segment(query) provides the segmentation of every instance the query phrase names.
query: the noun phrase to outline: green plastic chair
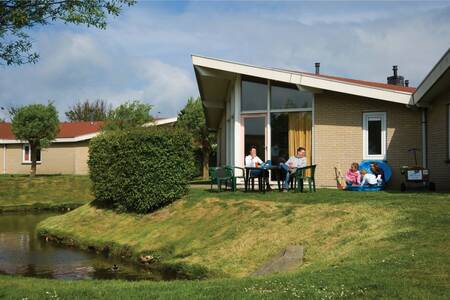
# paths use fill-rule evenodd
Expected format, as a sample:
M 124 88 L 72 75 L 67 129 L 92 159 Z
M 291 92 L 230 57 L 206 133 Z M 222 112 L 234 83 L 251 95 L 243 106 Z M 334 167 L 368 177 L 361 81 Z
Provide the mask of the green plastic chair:
M 233 177 L 227 169 L 226 167 L 210 167 L 209 170 L 209 175 L 211 187 L 210 186 L 210 191 L 213 191 L 213 186 L 215 183 L 218 187 L 218 191 L 221 192 L 222 190 L 222 184 L 225 183 L 225 190 L 228 186 L 228 182 L 233 189 Z
M 298 168 L 295 173 L 296 185 L 296 191 L 299 192 L 303 192 L 304 186 L 304 182 L 306 181 L 308 182 L 309 192 L 313 192 L 312 191 L 316 192 L 315 179 L 315 170 L 317 165 L 313 165 L 305 167 L 301 168 Z M 310 174 L 307 176 L 306 174 L 307 170 L 310 170 Z
M 245 172 L 244 168 L 233 166 L 226 166 L 225 168 L 227 169 L 228 173 L 228 175 L 232 177 L 232 190 L 235 191 L 237 190 L 237 179 L 240 178 L 244 179 L 245 181 Z

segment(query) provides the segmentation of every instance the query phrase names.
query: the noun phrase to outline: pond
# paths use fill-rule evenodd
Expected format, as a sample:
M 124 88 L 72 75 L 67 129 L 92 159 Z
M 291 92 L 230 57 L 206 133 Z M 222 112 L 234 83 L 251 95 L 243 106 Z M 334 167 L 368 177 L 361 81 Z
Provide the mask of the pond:
M 58 214 L 59 213 L 16 213 L 0 214 L 0 273 L 5 274 L 58 279 L 113 279 L 136 280 L 175 280 L 178 274 L 172 270 L 149 270 L 136 264 L 127 263 L 118 258 L 107 257 L 103 255 L 84 251 L 72 248 L 59 246 L 38 238 L 36 231 L 36 225 L 44 219 Z

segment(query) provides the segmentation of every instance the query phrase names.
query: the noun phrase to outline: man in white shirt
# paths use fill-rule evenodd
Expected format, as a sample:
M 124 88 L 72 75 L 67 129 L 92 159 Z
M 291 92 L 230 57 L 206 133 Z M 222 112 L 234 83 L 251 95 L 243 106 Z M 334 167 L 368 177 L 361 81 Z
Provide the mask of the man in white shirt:
M 256 147 L 255 146 L 251 146 L 249 156 L 248 154 L 245 158 L 245 167 L 257 168 L 263 165 L 264 165 L 264 163 L 257 155 Z M 250 175 L 250 177 L 258 177 L 262 175 L 268 177 L 268 171 L 264 169 L 260 169 L 262 170 L 251 170 Z M 267 178 L 266 183 L 267 187 L 266 188 L 267 190 L 271 190 L 270 183 L 269 185 L 269 181 Z
M 280 163 L 280 167 L 285 171 L 286 175 L 284 185 L 285 190 L 289 190 L 289 185 L 290 175 L 296 172 L 297 168 L 302 168 L 307 166 L 306 151 L 306 149 L 300 146 L 297 150 L 297 155 L 295 156 L 291 156 L 286 163 Z
M 245 157 L 245 167 L 257 167 L 257 165 L 259 165 L 263 164 L 263 161 L 257 156 L 256 147 L 254 146 L 252 146 L 250 150 L 250 154 Z

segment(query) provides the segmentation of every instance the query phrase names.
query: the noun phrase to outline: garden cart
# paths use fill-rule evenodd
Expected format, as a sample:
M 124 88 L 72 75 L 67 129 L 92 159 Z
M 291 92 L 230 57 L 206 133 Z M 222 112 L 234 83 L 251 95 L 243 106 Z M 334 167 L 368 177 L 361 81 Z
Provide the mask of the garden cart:
M 435 184 L 429 181 L 429 177 L 430 173 L 428 169 L 418 165 L 417 158 L 417 152 L 421 150 L 414 148 L 408 150 L 408 152 L 412 153 L 414 157 L 414 166 L 402 166 L 400 172 L 404 176 L 404 180 L 401 184 L 401 191 L 403 192 L 413 187 L 420 187 L 428 189 L 430 191 L 435 191 Z

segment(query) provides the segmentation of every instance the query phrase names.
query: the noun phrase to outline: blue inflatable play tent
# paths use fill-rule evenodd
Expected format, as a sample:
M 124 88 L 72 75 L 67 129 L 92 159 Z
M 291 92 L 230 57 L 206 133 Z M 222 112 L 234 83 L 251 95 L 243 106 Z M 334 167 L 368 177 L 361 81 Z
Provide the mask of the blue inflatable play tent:
M 359 170 L 360 172 L 363 168 L 364 169 L 368 172 L 366 173 L 372 173 L 370 169 L 370 164 L 374 162 L 384 171 L 384 176 L 385 180 L 381 185 L 371 186 L 363 185 L 365 186 L 352 186 L 348 185 L 346 186 L 346 190 L 353 191 L 379 191 L 384 189 L 385 188 L 385 184 L 389 181 L 392 175 L 392 171 L 391 167 L 387 164 L 387 162 L 379 160 L 365 160 L 360 163 L 358 171 Z

